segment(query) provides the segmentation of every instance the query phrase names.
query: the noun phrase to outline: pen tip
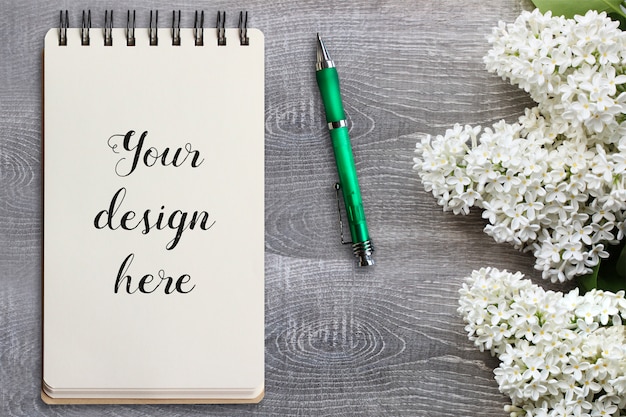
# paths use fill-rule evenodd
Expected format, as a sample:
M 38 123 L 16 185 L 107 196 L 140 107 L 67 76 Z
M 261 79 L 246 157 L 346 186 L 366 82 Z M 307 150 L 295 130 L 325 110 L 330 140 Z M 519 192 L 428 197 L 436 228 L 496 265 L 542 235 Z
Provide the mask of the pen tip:
M 329 54 L 323 42 L 319 33 L 317 33 L 317 62 L 319 63 L 326 62 L 324 68 L 331 66 L 334 66 L 331 59 Z

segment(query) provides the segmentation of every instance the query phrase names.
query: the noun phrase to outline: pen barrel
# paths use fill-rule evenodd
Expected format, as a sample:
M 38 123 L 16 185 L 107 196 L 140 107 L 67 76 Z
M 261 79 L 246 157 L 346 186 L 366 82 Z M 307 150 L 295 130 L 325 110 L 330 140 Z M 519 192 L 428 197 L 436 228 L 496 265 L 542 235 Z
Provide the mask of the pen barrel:
M 345 205 L 346 214 L 349 226 L 352 242 L 357 243 L 365 242 L 370 239 L 365 216 L 359 184 L 347 127 L 342 127 L 330 130 L 330 134 L 336 162 L 339 177 L 339 181 Z
M 340 88 L 338 74 L 335 68 L 327 68 L 322 70 L 316 71 L 316 78 L 320 91 L 325 110 L 326 120 L 330 123 L 346 119 L 340 92 Z
M 325 111 L 326 119 L 329 125 L 331 138 L 339 179 L 340 188 L 342 192 L 350 233 L 353 244 L 353 253 L 359 260 L 360 267 L 374 264 L 371 256 L 373 249 L 370 239 L 365 216 L 348 130 L 345 122 L 346 118 L 340 93 L 339 78 L 335 67 L 328 67 L 316 71 L 316 77 Z

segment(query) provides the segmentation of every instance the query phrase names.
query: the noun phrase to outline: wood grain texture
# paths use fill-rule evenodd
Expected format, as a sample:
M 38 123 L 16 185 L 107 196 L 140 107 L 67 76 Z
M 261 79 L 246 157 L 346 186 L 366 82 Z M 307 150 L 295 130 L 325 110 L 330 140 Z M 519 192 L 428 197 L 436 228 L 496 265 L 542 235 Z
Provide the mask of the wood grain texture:
M 41 48 L 46 30 L 57 25 L 59 6 L 30 0 L 6 3 L 0 16 L 0 147 L 0 416 L 9 416 L 379 416 L 504 416 L 505 397 L 499 393 L 491 371 L 498 363 L 486 353 L 478 352 L 467 339 L 456 309 L 461 281 L 471 270 L 489 265 L 521 271 L 536 279 L 532 257 L 495 243 L 481 231 L 484 224 L 478 212 L 462 217 L 443 212 L 423 189 L 412 167 L 414 145 L 424 133 L 439 134 L 456 122 L 487 125 L 500 119 L 514 120 L 530 102 L 526 95 L 483 69 L 482 57 L 488 48 L 485 37 L 499 20 L 511 21 L 523 10 L 532 7 L 528 0 L 428 0 L 264 1 L 194 3 L 154 1 L 134 1 L 139 26 L 147 26 L 149 9 L 182 9 L 184 27 L 193 25 L 193 9 L 203 6 L 210 15 L 219 9 L 228 11 L 228 26 L 236 26 L 235 13 L 244 8 L 251 13 L 251 26 L 264 30 L 266 47 L 266 396 L 260 405 L 47 406 L 39 399 L 41 363 L 41 280 Z M 321 33 L 339 68 L 354 150 L 378 266 L 360 271 L 353 265 L 349 248 L 340 245 L 333 185 L 337 176 L 313 73 L 316 31 Z M 96 28 L 102 26 L 104 8 L 114 8 L 118 28 L 130 3 L 64 1 L 74 27 L 83 8 L 91 7 Z

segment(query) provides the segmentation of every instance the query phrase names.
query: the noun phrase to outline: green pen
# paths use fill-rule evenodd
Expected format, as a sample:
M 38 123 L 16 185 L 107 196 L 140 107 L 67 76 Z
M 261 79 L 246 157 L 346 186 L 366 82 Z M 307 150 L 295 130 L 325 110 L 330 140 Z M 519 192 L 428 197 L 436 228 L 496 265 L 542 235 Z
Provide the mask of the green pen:
M 337 193 L 341 189 L 345 205 L 352 242 L 344 242 L 342 233 L 342 243 L 352 243 L 353 254 L 358 260 L 358 266 L 369 266 L 375 264 L 372 255 L 373 249 L 368 230 L 353 156 L 350 141 L 347 123 L 341 98 L 339 80 L 335 65 L 328 53 L 318 33 L 316 77 L 324 106 L 339 177 L 339 182 L 336 186 Z M 340 216 L 340 226 L 343 230 L 342 224 Z

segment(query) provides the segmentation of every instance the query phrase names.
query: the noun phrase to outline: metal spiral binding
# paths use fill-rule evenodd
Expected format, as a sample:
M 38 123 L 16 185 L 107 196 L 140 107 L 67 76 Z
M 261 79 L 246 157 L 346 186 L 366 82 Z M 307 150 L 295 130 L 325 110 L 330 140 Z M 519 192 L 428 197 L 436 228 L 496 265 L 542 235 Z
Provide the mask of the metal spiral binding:
M 60 11 L 60 15 L 59 38 L 59 45 L 62 46 L 67 46 L 67 29 L 69 26 L 69 21 L 68 10 L 65 10 L 65 14 L 64 16 L 63 11 Z
M 194 41 L 196 46 L 204 46 L 204 11 L 196 11 L 193 30 Z M 135 34 L 136 24 L 136 10 L 127 10 L 126 33 L 126 46 L 136 46 Z M 80 31 L 81 45 L 90 45 L 91 10 L 83 10 Z M 103 34 L 104 32 L 104 46 L 113 46 L 113 10 L 105 10 Z M 59 16 L 59 24 L 58 37 L 60 46 L 67 46 L 67 30 L 69 26 L 69 15 L 68 10 L 61 10 Z M 216 24 L 217 36 L 217 44 L 224 47 L 227 41 L 226 36 L 226 11 L 218 11 Z M 248 11 L 240 11 L 238 24 L 240 44 L 244 46 L 249 45 L 248 28 Z M 172 25 L 171 30 L 172 44 L 177 46 L 181 45 L 181 32 L 180 28 L 181 10 L 172 12 Z M 150 10 L 149 43 L 152 47 L 158 45 L 158 10 Z
M 240 44 L 243 46 L 248 46 L 249 44 L 249 39 L 247 35 L 248 15 L 247 11 L 245 12 L 245 16 L 243 11 L 241 11 L 239 17 L 239 22 L 238 26 L 239 30 Z
M 153 12 L 151 9 L 150 14 L 150 20 L 149 31 L 150 45 L 153 46 L 157 46 L 158 44 L 158 10 L 155 11 L 154 16 L 154 21 L 153 18 Z
M 129 9 L 127 12 L 126 39 L 127 41 L 127 46 L 135 46 L 135 10 L 133 10 L 132 17 L 132 25 L 131 22 L 131 14 Z
M 218 11 L 217 14 L 217 25 L 216 23 L 217 31 L 217 44 L 220 46 L 226 46 L 225 26 L 226 12 L 224 11 Z
M 110 15 L 108 10 L 106 10 L 105 13 L 104 36 L 104 45 L 107 46 L 112 46 L 113 42 L 112 36 L 113 20 L 113 10 L 110 11 Z
M 181 44 L 180 31 L 180 20 L 181 12 L 179 9 L 177 15 L 175 10 L 172 13 L 172 27 L 171 31 L 172 35 L 172 45 L 176 46 L 180 46 Z
M 80 33 L 81 37 L 81 45 L 86 46 L 90 44 L 90 40 L 89 31 L 91 27 L 91 13 L 89 9 L 86 16 L 84 9 L 82 15 L 82 25 Z
M 193 32 L 195 40 L 195 46 L 204 46 L 203 37 L 204 14 L 204 11 L 201 11 L 199 19 L 198 11 L 195 12 L 194 28 Z

